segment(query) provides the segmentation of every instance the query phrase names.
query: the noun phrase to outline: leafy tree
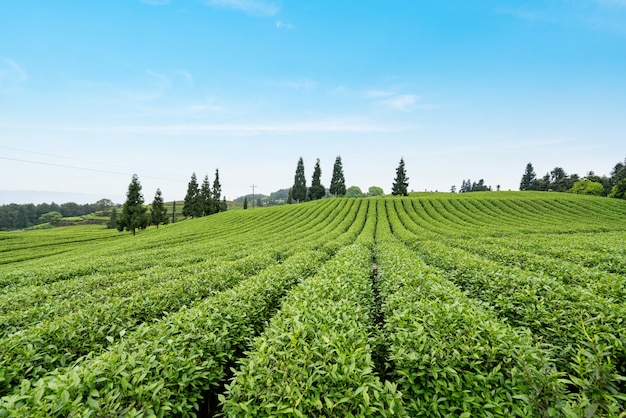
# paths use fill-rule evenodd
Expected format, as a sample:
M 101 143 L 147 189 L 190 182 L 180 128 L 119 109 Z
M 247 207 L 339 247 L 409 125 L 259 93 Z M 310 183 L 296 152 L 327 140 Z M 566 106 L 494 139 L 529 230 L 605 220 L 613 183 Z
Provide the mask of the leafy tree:
M 18 209 L 17 216 L 15 222 L 15 227 L 19 229 L 22 229 L 27 228 L 30 226 L 30 222 L 28 218 L 27 210 L 25 206 L 26 205 L 20 205 Z
M 357 186 L 351 186 L 346 190 L 345 197 L 348 198 L 361 198 L 363 197 L 363 193 L 359 187 Z
M 74 202 L 68 202 L 60 205 L 60 211 L 63 217 L 71 217 L 84 215 L 90 212 L 85 212 L 82 207 L 78 204 Z
M 344 175 L 342 165 L 342 161 L 340 156 L 337 156 L 334 164 L 332 177 L 330 187 L 330 193 L 336 197 L 340 197 L 346 194 L 346 188 Z
M 472 192 L 481 191 L 490 191 L 492 187 L 485 185 L 484 179 L 480 179 L 478 183 L 472 183 L 470 191 Z
M 570 176 L 565 172 L 563 168 L 559 167 L 555 167 L 550 173 L 550 190 L 558 192 L 565 192 L 571 189 L 573 185 L 580 178 L 575 174 Z
M 201 217 L 203 213 L 203 209 L 201 199 L 199 187 L 196 175 L 194 171 L 188 184 L 187 194 L 184 199 L 183 211 L 183 215 L 187 217 Z
M 593 171 L 589 171 L 587 175 L 585 177 L 586 180 L 588 180 L 602 184 L 603 188 L 603 191 L 602 196 L 607 196 L 611 191 L 612 187 L 611 183 L 611 179 L 605 175 L 601 176 L 596 175 Z
M 381 187 L 375 186 L 370 186 L 368 190 L 368 195 L 373 197 L 374 196 L 382 196 L 384 195 L 384 191 Z
M 109 210 L 115 206 L 115 204 L 110 200 L 111 199 L 103 198 L 94 203 L 94 210 L 102 212 L 105 216 L 109 214 Z
M 621 162 L 617 163 L 611 172 L 611 181 L 612 185 L 617 185 L 621 180 L 626 179 L 626 160 L 625 158 L 624 163 Z
M 543 191 L 547 191 L 551 190 L 552 185 L 551 182 L 551 178 L 550 173 L 546 173 L 542 178 L 537 180 L 536 183 L 536 188 L 535 190 Z
M 592 181 L 587 179 L 577 181 L 569 191 L 572 193 L 577 194 L 591 195 L 600 196 L 604 193 L 604 188 L 601 183 Z
M 608 196 L 609 197 L 611 198 L 626 199 L 626 178 L 620 180 L 612 189 Z
M 213 198 L 213 203 L 215 207 L 214 213 L 225 211 L 224 206 L 220 204 L 221 192 L 221 185 L 219 175 L 219 171 L 220 170 L 216 169 L 212 192 Z
M 169 218 L 167 216 L 167 210 L 164 206 L 161 190 L 157 189 L 151 208 L 151 220 L 152 224 L 157 226 L 157 230 L 160 224 L 166 224 L 169 222 Z
M 243 209 L 246 210 L 248 207 L 248 202 L 247 195 L 244 199 L 243 205 Z
M 262 207 L 263 205 L 262 199 L 260 198 L 258 198 L 256 203 L 257 207 Z
M 54 212 L 49 212 L 41 215 L 38 220 L 39 225 L 40 224 L 48 223 L 52 225 L 53 225 L 57 223 L 61 220 L 63 216 L 60 212 L 52 211 Z
M 302 157 L 300 157 L 297 166 L 294 178 L 294 182 L 293 186 L 291 190 L 291 195 L 292 199 L 299 203 L 305 201 L 307 195 L 306 178 L 305 180 L 304 166 Z
M 118 213 L 117 208 L 113 207 L 111 210 L 110 217 L 106 225 L 107 228 L 110 229 L 117 228 L 118 222 Z
M 316 200 L 320 199 L 325 196 L 326 192 L 325 187 L 321 183 L 321 174 L 320 161 L 318 157 L 315 165 L 313 174 L 312 179 L 311 187 L 309 189 L 309 200 Z
M 536 174 L 533 167 L 531 163 L 529 162 L 526 167 L 525 171 L 522 177 L 520 184 L 520 190 L 524 191 L 525 190 L 536 190 Z
M 202 185 L 200 189 L 200 200 L 202 204 L 203 214 L 205 216 L 210 215 L 216 213 L 216 206 L 213 197 L 209 180 L 208 175 L 205 175 Z
M 127 199 L 122 208 L 122 212 L 118 218 L 117 227 L 120 232 L 125 230 L 130 231 L 135 235 L 137 229 L 144 229 L 150 224 L 150 217 L 147 213 L 147 209 L 144 205 L 144 198 L 141 192 L 142 188 L 137 175 L 134 174 L 128 188 Z
M 399 195 L 408 196 L 408 182 L 409 178 L 406 176 L 405 167 L 405 163 L 402 157 L 398 167 L 396 170 L 396 176 L 393 183 L 392 188 L 392 195 Z

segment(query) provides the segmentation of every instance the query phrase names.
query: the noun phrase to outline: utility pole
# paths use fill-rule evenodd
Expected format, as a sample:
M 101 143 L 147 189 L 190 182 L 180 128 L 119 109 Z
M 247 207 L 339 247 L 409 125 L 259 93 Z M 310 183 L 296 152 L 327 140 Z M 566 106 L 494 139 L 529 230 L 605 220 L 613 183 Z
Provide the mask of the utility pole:
M 253 184 L 254 185 L 250 186 L 252 189 L 252 196 L 253 194 L 252 203 L 252 207 L 254 210 L 255 200 L 255 189 L 257 186 Z

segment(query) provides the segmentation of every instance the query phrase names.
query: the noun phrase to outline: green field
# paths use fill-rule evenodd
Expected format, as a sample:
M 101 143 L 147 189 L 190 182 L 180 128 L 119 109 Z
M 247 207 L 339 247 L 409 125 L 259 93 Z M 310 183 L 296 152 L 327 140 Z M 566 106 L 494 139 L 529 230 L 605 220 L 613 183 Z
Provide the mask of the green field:
M 406 198 L 328 199 L 302 204 L 225 213 L 145 230 L 135 236 L 92 225 L 0 234 L 0 416 L 42 416 L 104 417 L 123 416 L 473 416 L 626 416 L 626 201 L 559 193 L 523 192 L 490 192 L 458 194 L 416 194 Z

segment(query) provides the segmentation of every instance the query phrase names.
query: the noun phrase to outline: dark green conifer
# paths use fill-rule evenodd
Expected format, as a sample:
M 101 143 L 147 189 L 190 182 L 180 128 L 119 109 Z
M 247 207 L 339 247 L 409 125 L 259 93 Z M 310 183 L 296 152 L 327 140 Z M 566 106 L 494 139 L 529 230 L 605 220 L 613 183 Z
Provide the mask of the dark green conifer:
M 405 167 L 405 163 L 402 157 L 398 167 L 396 170 L 396 177 L 392 186 L 392 195 L 397 195 L 408 196 L 408 177 L 406 177 Z
M 344 175 L 342 165 L 342 161 L 340 155 L 336 159 L 333 169 L 333 172 L 330 187 L 330 192 L 333 196 L 338 197 L 344 196 L 346 193 L 346 188 Z
M 303 160 L 300 156 L 297 166 L 294 178 L 294 184 L 291 190 L 291 195 L 292 199 L 296 201 L 296 203 L 304 202 L 307 196 L 307 191 Z
M 117 227 L 120 232 L 125 230 L 130 231 L 135 235 L 137 229 L 146 229 L 150 223 L 150 217 L 144 204 L 144 198 L 141 192 L 142 188 L 137 175 L 134 174 L 128 188 L 127 199 L 122 208 L 122 211 L 118 218 Z

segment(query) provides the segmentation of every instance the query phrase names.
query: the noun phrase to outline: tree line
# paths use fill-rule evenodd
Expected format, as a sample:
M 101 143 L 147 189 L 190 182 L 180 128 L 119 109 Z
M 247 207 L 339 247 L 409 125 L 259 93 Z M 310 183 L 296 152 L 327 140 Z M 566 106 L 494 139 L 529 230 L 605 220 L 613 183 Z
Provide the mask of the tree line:
M 529 162 L 526 166 L 525 170 L 520 182 L 520 190 L 552 191 L 561 192 L 568 192 L 601 196 L 624 199 L 626 198 L 626 158 L 623 162 L 618 162 L 611 171 L 610 176 L 598 176 L 593 171 L 589 171 L 587 175 L 581 178 L 578 174 L 568 175 L 563 168 L 557 167 L 546 173 L 543 177 L 538 178 L 534 169 L 533 165 Z
M 83 216 L 97 212 L 101 212 L 105 216 L 109 215 L 110 208 L 116 206 L 110 199 L 101 199 L 96 202 L 89 204 L 79 204 L 74 202 L 70 202 L 59 204 L 55 203 L 27 204 L 17 204 L 13 203 L 0 206 L 0 230 L 9 230 L 24 229 L 36 225 L 46 223 L 56 223 L 62 218 Z
M 141 192 L 142 188 L 137 175 L 133 175 L 126 194 L 127 198 L 119 215 L 116 210 L 112 212 L 111 217 L 107 225 L 111 228 L 116 227 L 121 232 L 125 230 L 136 234 L 137 229 L 144 229 L 151 225 L 157 226 L 169 223 L 169 218 L 164 203 L 161 190 L 157 189 L 154 199 L 150 207 L 150 212 L 144 204 L 144 198 Z M 182 211 L 183 215 L 189 218 L 196 218 L 226 211 L 228 209 L 225 196 L 221 201 L 221 185 L 219 177 L 219 170 L 216 170 L 212 186 L 209 179 L 207 174 L 200 186 L 194 171 L 192 175 L 187 188 Z M 176 200 L 173 205 L 172 223 L 176 221 Z
M 299 158 L 295 172 L 293 185 L 289 190 L 287 203 L 299 203 L 307 201 L 316 200 L 326 197 L 364 197 L 365 195 L 358 186 L 353 186 L 346 188 L 346 184 L 341 156 L 337 156 L 334 165 L 329 189 L 328 190 L 321 184 L 321 174 L 320 159 L 318 158 L 314 167 L 311 184 L 311 186 L 307 188 L 305 174 L 304 163 L 302 157 Z M 392 187 L 392 195 L 408 196 L 408 182 L 409 178 L 406 175 L 405 163 L 403 158 L 401 158 Z M 385 194 L 383 189 L 377 186 L 371 186 L 368 191 L 368 196 L 377 196 Z

